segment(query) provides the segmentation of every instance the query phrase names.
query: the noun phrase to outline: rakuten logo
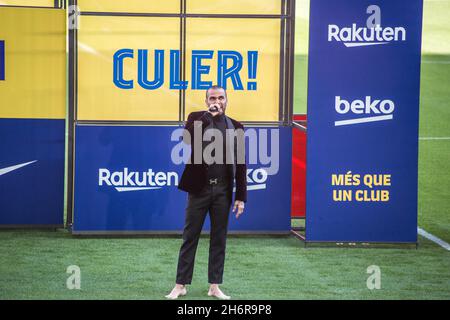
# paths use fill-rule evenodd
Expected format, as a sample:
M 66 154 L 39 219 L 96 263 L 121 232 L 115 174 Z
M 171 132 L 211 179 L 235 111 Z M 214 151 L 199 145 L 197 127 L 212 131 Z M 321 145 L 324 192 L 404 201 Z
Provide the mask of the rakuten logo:
M 341 98 L 340 96 L 335 96 L 335 110 L 338 114 L 345 115 L 366 115 L 366 117 L 361 117 L 350 119 L 335 121 L 335 126 L 341 126 L 361 123 L 391 120 L 393 119 L 393 113 L 395 109 L 395 103 L 391 100 L 378 100 L 374 99 L 370 96 L 366 96 L 364 100 L 355 100 L 351 102 Z
M 98 175 L 98 185 L 101 186 L 105 185 L 110 186 L 114 186 L 116 190 L 120 192 L 131 191 L 147 190 L 160 189 L 167 186 L 178 186 L 178 174 L 175 172 L 155 172 L 151 169 L 142 172 L 130 171 L 126 167 L 122 171 L 110 172 L 110 170 L 100 167 Z
M 367 18 L 366 27 L 358 27 L 356 22 L 351 25 L 352 26 L 342 27 L 332 24 L 328 25 L 328 41 L 330 42 L 334 41 L 341 42 L 347 47 L 355 47 L 379 45 L 383 45 L 392 42 L 406 41 L 406 29 L 403 27 L 381 27 L 381 10 L 379 6 L 371 5 L 367 9 L 367 14 L 372 14 Z

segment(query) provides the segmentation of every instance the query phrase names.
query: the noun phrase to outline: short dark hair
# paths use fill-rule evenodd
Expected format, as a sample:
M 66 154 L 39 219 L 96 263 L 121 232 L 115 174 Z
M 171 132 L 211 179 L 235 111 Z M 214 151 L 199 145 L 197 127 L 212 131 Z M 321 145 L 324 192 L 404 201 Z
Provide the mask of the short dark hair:
M 209 90 L 213 89 L 211 90 L 223 89 L 225 93 L 225 96 L 227 96 L 226 89 L 221 86 L 217 85 L 213 85 L 207 89 L 206 92 L 206 99 L 208 98 L 208 94 Z

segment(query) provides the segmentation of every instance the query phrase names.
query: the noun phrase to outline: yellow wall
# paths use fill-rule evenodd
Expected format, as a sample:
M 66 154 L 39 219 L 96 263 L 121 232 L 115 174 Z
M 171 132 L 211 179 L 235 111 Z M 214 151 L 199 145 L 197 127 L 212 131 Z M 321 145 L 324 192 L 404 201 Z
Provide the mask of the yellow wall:
M 187 0 L 187 8 L 186 6 L 187 13 L 210 14 L 281 14 L 281 0 L 216 0 L 212 1 L 198 0 Z
M 5 40 L 5 81 L 0 81 L 0 118 L 65 118 L 66 71 L 65 10 L 18 8 L 0 8 L 0 40 Z
M 169 80 L 158 90 L 147 90 L 140 87 L 137 82 L 138 54 L 137 49 L 148 49 L 148 75 L 149 80 L 153 79 L 154 69 L 154 49 L 164 49 L 167 53 L 165 60 L 167 67 L 169 62 L 168 53 L 170 49 L 179 49 L 180 43 L 180 18 L 140 17 L 116 17 L 82 16 L 78 33 L 78 120 L 85 120 L 178 120 L 179 114 L 179 92 L 175 90 L 169 90 Z M 134 59 L 124 59 L 124 79 L 134 80 L 134 88 L 129 90 L 120 89 L 113 83 L 113 57 L 116 51 L 125 48 L 134 49 Z M 165 79 L 169 79 L 169 68 L 165 67 Z
M 0 0 L 0 5 L 5 5 L 24 6 L 37 6 L 50 7 L 54 7 L 54 1 L 52 0 Z
M 89 11 L 112 12 L 146 13 L 180 13 L 180 0 L 162 0 L 158 1 L 152 0 L 78 0 L 77 4 L 81 12 L 82 11 Z

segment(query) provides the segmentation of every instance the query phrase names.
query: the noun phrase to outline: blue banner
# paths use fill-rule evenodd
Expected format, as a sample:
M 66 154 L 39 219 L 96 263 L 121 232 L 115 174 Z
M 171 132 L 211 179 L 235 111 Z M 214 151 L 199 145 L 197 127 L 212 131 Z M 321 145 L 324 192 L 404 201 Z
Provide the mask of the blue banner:
M 323 0 L 311 1 L 310 20 L 308 102 L 307 187 L 306 241 L 361 242 L 417 242 L 417 193 L 419 97 L 422 14 L 423 0 L 388 0 L 384 1 L 352 0 L 335 1 Z
M 65 120 L 25 119 L 0 119 L 0 135 L 1 139 L 0 150 L 0 226 L 30 226 L 35 225 L 62 226 L 64 210 L 64 140 Z
M 176 189 L 185 165 L 176 157 L 184 144 L 180 142 L 181 128 L 174 126 L 89 126 L 77 125 L 76 130 L 76 141 L 73 234 L 94 233 L 135 232 L 182 232 L 188 193 Z M 290 229 L 291 159 L 291 128 L 247 128 L 246 133 L 253 139 L 253 143 L 247 143 L 247 163 L 248 201 L 243 215 L 237 220 L 231 212 L 229 231 L 270 232 L 288 233 Z M 257 158 L 250 148 L 269 144 L 269 150 L 256 150 Z M 210 225 L 208 217 L 203 228 L 208 231 Z M 275 142 L 266 144 L 266 140 Z

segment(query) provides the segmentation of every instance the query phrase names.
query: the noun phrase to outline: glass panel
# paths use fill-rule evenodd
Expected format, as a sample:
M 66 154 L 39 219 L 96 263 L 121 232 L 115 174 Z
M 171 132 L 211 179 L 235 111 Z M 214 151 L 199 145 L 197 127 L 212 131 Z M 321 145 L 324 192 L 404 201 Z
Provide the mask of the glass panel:
M 169 55 L 171 50 L 178 50 L 180 46 L 180 18 L 81 16 L 80 27 L 78 34 L 78 120 L 129 120 L 144 121 L 167 120 L 178 120 L 179 114 L 179 91 L 170 87 Z M 155 56 L 159 62 L 155 72 Z
M 187 13 L 208 14 L 281 14 L 281 0 L 216 0 L 212 1 L 204 0 L 187 0 Z
M 162 1 L 146 0 L 107 0 L 78 0 L 77 4 L 81 12 L 82 11 L 111 12 L 145 13 L 180 13 L 180 0 L 166 0 Z
M 212 84 L 227 84 L 228 103 L 227 114 L 239 121 L 278 121 L 279 117 L 280 41 L 280 19 L 230 19 L 188 18 L 187 23 L 187 59 L 186 80 L 190 81 L 186 96 L 186 117 L 190 112 L 205 109 L 205 89 Z
M 0 118 L 36 118 L 59 119 L 65 118 L 66 68 L 66 46 L 65 29 L 66 25 L 65 14 L 64 10 L 47 10 L 24 8 L 10 8 L 2 7 L 0 11 L 0 39 L 2 50 L 0 57 L 0 68 L 3 72 L 0 78 Z

